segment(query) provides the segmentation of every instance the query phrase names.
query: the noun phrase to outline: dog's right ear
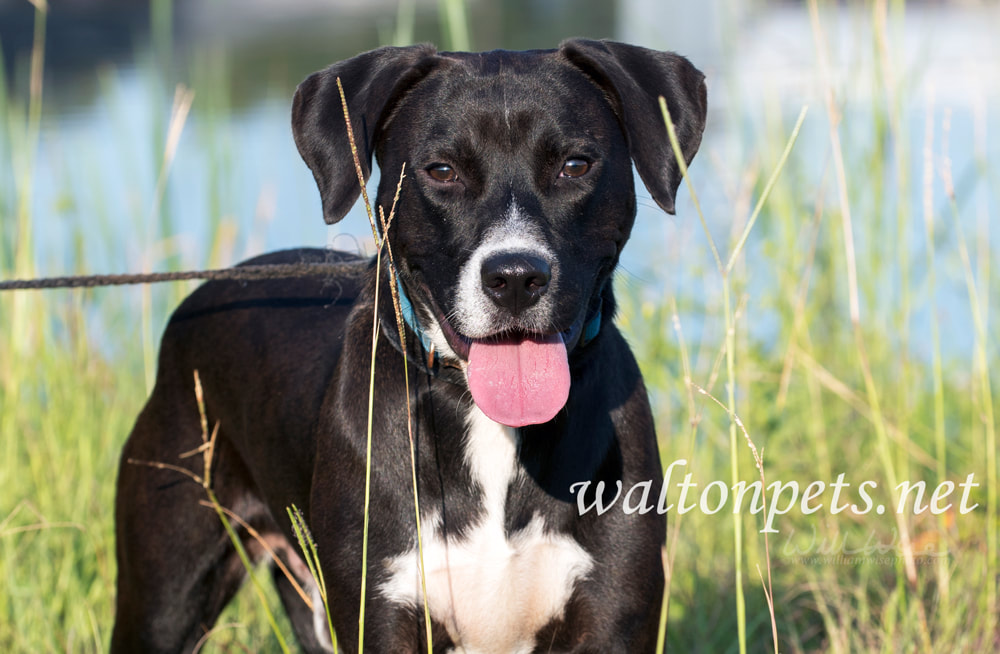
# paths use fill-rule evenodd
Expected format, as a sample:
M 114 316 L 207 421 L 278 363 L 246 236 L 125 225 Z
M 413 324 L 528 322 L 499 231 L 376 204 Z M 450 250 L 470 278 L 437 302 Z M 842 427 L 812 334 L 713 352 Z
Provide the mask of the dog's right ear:
M 354 204 L 360 192 L 337 83 L 339 77 L 346 97 L 361 166 L 366 182 L 371 174 L 371 162 L 381 123 L 401 95 L 432 68 L 437 60 L 435 48 L 429 44 L 405 47 L 383 47 L 335 64 L 310 76 L 300 84 L 295 94 L 292 111 L 292 127 L 294 139 L 301 156 L 312 171 L 320 191 L 325 221 L 329 224 L 337 223 Z

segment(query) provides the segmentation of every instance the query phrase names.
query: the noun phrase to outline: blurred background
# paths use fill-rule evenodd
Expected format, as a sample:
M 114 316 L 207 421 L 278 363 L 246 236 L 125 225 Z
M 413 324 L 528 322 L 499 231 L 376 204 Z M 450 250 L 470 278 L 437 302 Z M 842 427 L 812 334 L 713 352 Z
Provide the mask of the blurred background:
M 33 257 L 47 275 L 79 269 L 115 271 L 180 262 L 188 266 L 229 263 L 264 250 L 327 242 L 345 248 L 365 247 L 370 230 L 361 205 L 344 222 L 328 229 L 320 220 L 318 194 L 290 139 L 290 101 L 296 85 L 310 72 L 378 45 L 431 41 L 443 49 L 547 48 L 570 36 L 610 38 L 683 53 L 708 75 L 711 117 L 693 179 L 717 240 L 734 225 L 733 201 L 745 178 L 776 158 L 781 133 L 806 103 L 814 110 L 794 159 L 800 180 L 816 186 L 829 163 L 823 92 L 808 13 L 803 2 L 642 0 L 553 0 L 513 2 L 424 0 L 288 1 L 249 0 L 55 1 L 40 28 L 34 5 L 25 0 L 0 0 L 0 38 L 8 115 L 29 100 L 32 46 L 40 35 L 45 43 L 39 123 L 30 204 L 45 237 L 32 239 Z M 838 110 L 845 112 L 844 140 L 914 156 L 885 163 L 912 182 L 899 189 L 910 197 L 880 196 L 868 185 L 850 189 L 868 204 L 864 224 L 876 230 L 904 204 L 921 202 L 923 115 L 929 94 L 935 95 L 937 112 L 952 111 L 951 145 L 964 216 L 971 221 L 981 211 L 989 190 L 977 168 L 999 141 L 986 127 L 997 120 L 1000 46 L 994 36 L 1000 20 L 996 2 L 894 2 L 884 45 L 879 44 L 869 3 L 840 3 L 822 7 Z M 708 256 L 692 206 L 682 204 L 677 218 L 663 215 L 640 187 L 644 201 L 623 268 L 649 282 L 667 277 L 672 284 L 698 284 L 686 265 L 645 271 L 668 247 L 674 256 Z M 164 179 L 158 190 L 175 92 L 179 86 L 195 94 Z M 889 100 L 896 133 L 868 120 L 874 103 Z M 16 221 L 6 220 L 3 244 L 10 261 Z M 913 220 L 906 236 L 923 243 L 923 223 Z M 6 174 L 1 181 L 13 199 L 17 174 Z M 16 135 L 0 142 L 17 152 Z M 964 300 L 946 294 L 945 303 Z
M 989 651 L 999 647 L 996 467 L 997 340 L 989 309 L 997 304 L 1000 108 L 1000 3 L 972 0 L 819 2 L 814 17 L 808 2 L 751 0 L 49 0 L 0 0 L 0 278 L 219 267 L 265 251 L 306 245 L 372 252 L 371 232 L 361 206 L 335 227 L 324 225 L 314 181 L 293 147 L 289 122 L 293 89 L 309 72 L 379 45 L 431 41 L 442 49 L 551 48 L 569 36 L 609 38 L 682 53 L 709 76 L 709 118 L 703 145 L 679 194 L 676 217 L 660 212 L 640 183 L 638 220 L 617 279 L 622 325 L 642 364 L 657 415 L 664 463 L 686 457 L 696 481 L 729 480 L 733 451 L 743 480 L 758 474 L 742 438 L 734 451 L 727 413 L 693 394 L 691 380 L 734 405 L 764 456 L 769 480 L 877 480 L 890 506 L 892 481 L 959 482 L 976 473 L 978 510 L 970 515 L 788 516 L 770 548 L 780 648 L 801 651 Z M 7 651 L 101 651 L 109 635 L 114 580 L 112 509 L 117 454 L 154 378 L 156 343 L 170 312 L 194 284 L 0 295 L 0 649 Z M 743 540 L 736 544 L 733 518 L 722 514 L 672 517 L 668 544 L 673 561 L 667 643 L 680 651 L 772 650 L 768 608 L 755 567 L 767 561 L 757 516 L 738 519 Z M 242 598 L 210 645 L 270 651 L 277 647 L 251 597 Z M 753 228 L 724 285 L 708 239 L 726 261 L 753 216 Z M 781 157 L 804 106 L 808 112 L 786 162 Z M 865 542 L 882 547 L 890 562 L 871 560 Z

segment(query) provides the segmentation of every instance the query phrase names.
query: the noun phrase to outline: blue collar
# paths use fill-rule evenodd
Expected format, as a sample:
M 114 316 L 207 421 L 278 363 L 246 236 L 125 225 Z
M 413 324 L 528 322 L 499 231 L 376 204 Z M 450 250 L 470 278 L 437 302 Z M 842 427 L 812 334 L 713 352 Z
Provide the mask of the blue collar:
M 403 287 L 397 273 L 396 280 L 401 312 L 405 323 L 419 339 L 425 352 L 429 354 L 434 352 L 433 344 L 430 337 L 420 326 L 414 309 Z M 579 348 L 585 346 L 595 339 L 600 332 L 602 317 L 600 309 L 587 323 L 578 343 Z M 432 366 L 438 355 L 434 354 L 432 359 L 428 361 Z
M 600 332 L 602 315 L 601 311 L 599 309 L 596 314 L 588 321 L 578 344 L 580 346 L 585 346 L 595 339 Z
M 425 352 L 429 353 L 434 351 L 432 341 L 425 331 L 419 325 L 415 311 L 400 281 L 399 276 L 397 272 L 396 277 L 398 294 L 401 312 L 405 323 L 419 339 Z

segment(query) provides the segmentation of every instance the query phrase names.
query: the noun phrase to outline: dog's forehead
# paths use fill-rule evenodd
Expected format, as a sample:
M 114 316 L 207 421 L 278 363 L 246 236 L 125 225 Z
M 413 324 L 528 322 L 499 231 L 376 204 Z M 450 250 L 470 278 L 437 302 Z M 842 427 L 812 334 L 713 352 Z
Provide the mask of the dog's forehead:
M 497 50 L 482 52 L 444 52 L 437 54 L 441 58 L 459 64 L 468 72 L 487 77 L 503 74 L 536 74 L 541 66 L 549 66 L 564 60 L 557 50 L 549 49 L 547 50 L 531 50 L 519 51 Z
M 443 53 L 442 62 L 429 77 L 439 81 L 437 89 L 441 96 L 456 101 L 498 101 L 533 106 L 544 105 L 550 107 L 554 101 L 566 100 L 585 91 L 591 96 L 600 97 L 595 88 L 581 71 L 570 64 L 557 50 L 509 51 L 498 50 L 484 53 Z
M 511 140 L 526 147 L 539 137 L 558 133 L 569 137 L 583 133 L 594 135 L 616 133 L 620 130 L 612 108 L 605 94 L 591 79 L 556 50 L 496 51 L 480 53 L 444 53 L 439 55 L 438 64 L 406 95 L 396 113 L 409 114 L 404 121 L 390 121 L 410 136 L 410 143 L 417 148 L 428 146 L 427 139 L 435 140 L 498 139 L 503 142 Z

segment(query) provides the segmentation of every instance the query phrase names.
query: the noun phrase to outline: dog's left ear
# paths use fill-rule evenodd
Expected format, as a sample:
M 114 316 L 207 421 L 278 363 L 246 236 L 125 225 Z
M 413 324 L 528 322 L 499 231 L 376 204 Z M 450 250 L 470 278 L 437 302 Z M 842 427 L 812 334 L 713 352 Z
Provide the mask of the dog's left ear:
M 328 224 L 336 223 L 347 213 L 361 193 L 346 128 L 337 79 L 341 79 L 350 114 L 360 162 L 365 181 L 370 177 L 372 156 L 381 123 L 399 97 L 430 70 L 438 59 L 433 46 L 419 45 L 406 47 L 383 47 L 335 64 L 310 76 L 300 84 L 295 94 L 292 112 L 292 129 L 295 142 L 302 157 L 313 173 L 321 194 L 324 218 Z
M 699 148 L 706 119 L 707 93 L 703 74 L 685 58 L 670 52 L 662 52 L 616 42 L 572 39 L 563 42 L 559 48 L 566 58 L 591 78 L 608 96 L 623 128 L 632 158 L 642 179 L 653 198 L 667 213 L 674 214 L 675 194 L 682 176 L 669 140 L 658 100 L 660 95 L 665 98 L 686 163 L 690 163 Z

